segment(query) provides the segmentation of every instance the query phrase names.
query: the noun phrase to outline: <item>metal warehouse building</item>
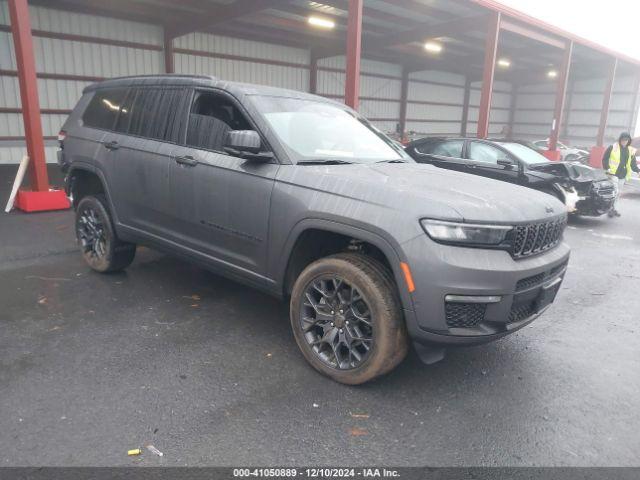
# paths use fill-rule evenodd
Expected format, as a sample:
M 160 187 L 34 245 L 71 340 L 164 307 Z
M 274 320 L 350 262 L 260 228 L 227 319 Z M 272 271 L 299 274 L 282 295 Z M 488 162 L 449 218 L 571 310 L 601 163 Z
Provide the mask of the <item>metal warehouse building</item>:
M 179 0 L 31 0 L 1 0 L 0 9 L 0 164 L 19 163 L 28 143 L 30 157 L 38 159 L 38 142 L 25 133 L 22 104 L 30 104 L 31 117 L 25 121 L 41 122 L 47 162 L 55 162 L 56 134 L 86 85 L 108 77 L 169 72 L 213 75 L 219 78 L 302 90 L 345 101 L 374 122 L 381 130 L 401 136 L 449 135 L 498 136 L 507 131 L 519 139 L 550 139 L 550 158 L 555 158 L 555 141 L 589 147 L 609 144 L 622 129 L 634 131 L 640 78 L 639 62 L 549 26 L 488 0 Z M 40 113 L 32 107 L 34 86 L 29 92 L 29 58 L 13 49 L 15 38 L 28 45 L 32 40 Z

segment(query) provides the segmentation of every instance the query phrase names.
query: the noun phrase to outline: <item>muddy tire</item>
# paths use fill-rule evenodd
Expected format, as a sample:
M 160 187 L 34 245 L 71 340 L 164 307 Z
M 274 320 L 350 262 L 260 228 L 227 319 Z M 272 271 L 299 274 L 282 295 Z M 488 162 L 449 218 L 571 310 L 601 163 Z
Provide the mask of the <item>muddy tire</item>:
M 96 195 L 83 197 L 76 210 L 76 238 L 85 262 L 94 270 L 102 273 L 119 271 L 130 265 L 134 258 L 136 248 L 135 244 L 121 241 L 116 235 L 106 199 L 103 195 Z
M 297 279 L 293 288 L 290 307 L 290 318 L 293 332 L 297 343 L 307 361 L 319 372 L 341 383 L 355 385 L 364 383 L 391 371 L 405 358 L 408 348 L 407 332 L 395 283 L 389 271 L 377 260 L 360 254 L 344 253 L 320 259 L 307 266 Z

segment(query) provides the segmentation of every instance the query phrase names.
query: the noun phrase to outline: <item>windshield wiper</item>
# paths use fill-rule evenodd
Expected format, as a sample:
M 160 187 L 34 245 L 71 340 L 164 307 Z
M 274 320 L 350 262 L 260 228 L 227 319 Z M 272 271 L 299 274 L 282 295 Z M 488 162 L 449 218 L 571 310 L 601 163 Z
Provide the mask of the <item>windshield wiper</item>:
M 384 160 L 376 162 L 377 163 L 410 163 L 406 161 L 401 159 L 393 159 L 391 160 Z
M 355 162 L 352 162 L 340 159 L 311 159 L 307 160 L 301 160 L 296 163 L 298 165 L 337 165 L 348 164 L 352 164 Z

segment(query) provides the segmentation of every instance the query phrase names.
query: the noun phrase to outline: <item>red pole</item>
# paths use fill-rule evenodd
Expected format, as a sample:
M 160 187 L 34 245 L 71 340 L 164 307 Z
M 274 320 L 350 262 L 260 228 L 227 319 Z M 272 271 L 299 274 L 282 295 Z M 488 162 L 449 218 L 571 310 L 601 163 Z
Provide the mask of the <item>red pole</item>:
M 318 64 L 318 60 L 317 56 L 312 49 L 310 56 L 309 85 L 309 92 L 313 94 L 317 94 L 317 86 Z
M 48 176 L 46 166 L 45 154 L 40 112 L 31 28 L 27 0 L 9 0 L 9 9 L 17 66 L 27 153 L 30 159 L 29 172 L 31 187 L 33 191 L 43 192 L 49 190 Z
M 460 131 L 460 135 L 465 138 L 467 134 L 468 116 L 470 99 L 471 81 L 469 77 L 466 77 L 465 82 L 462 110 L 461 126 Z
M 489 125 L 491 101 L 498 44 L 499 38 L 501 16 L 500 12 L 494 12 L 488 25 L 487 34 L 485 44 L 485 53 L 482 84 L 477 131 L 477 138 L 486 138 L 489 133 Z
M 163 45 L 164 51 L 165 69 L 165 73 L 175 73 L 174 58 L 173 39 L 171 35 L 165 29 L 164 34 L 164 40 Z
M 361 40 L 362 22 L 363 0 L 349 0 L 347 34 L 346 76 L 345 85 L 345 103 L 352 108 L 357 110 L 359 105 L 360 62 L 361 58 Z
M 555 160 L 560 160 L 560 156 L 557 152 L 557 148 L 558 138 L 563 116 L 568 80 L 570 71 L 573 46 L 573 42 L 569 41 L 565 48 L 561 70 L 558 80 L 555 101 L 554 116 L 548 144 L 549 156 Z
M 603 146 L 606 126 L 608 119 L 608 114 L 615 78 L 618 60 L 614 57 L 612 66 L 605 90 L 599 127 L 597 137 L 597 146 Z
M 408 92 L 409 74 L 408 70 L 405 66 L 402 71 L 401 89 L 400 96 L 400 109 L 399 130 L 400 142 L 404 141 L 406 132 L 407 105 L 408 97 Z

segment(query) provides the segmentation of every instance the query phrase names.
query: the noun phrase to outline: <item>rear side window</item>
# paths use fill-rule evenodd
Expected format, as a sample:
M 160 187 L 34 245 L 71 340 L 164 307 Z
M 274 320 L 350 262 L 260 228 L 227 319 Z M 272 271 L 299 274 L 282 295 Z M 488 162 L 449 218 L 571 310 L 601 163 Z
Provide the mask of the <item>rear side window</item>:
M 463 140 L 453 140 L 449 141 L 436 141 L 427 143 L 416 148 L 419 153 L 429 154 L 455 158 L 461 158 L 464 142 Z
M 97 91 L 89 103 L 82 117 L 84 125 L 89 127 L 108 130 L 112 129 L 126 94 L 126 89 L 108 89 Z
M 135 88 L 130 91 L 121 111 L 115 129 L 119 132 L 147 138 L 177 142 L 179 133 L 182 127 L 181 123 L 188 91 L 181 89 L 169 89 Z

